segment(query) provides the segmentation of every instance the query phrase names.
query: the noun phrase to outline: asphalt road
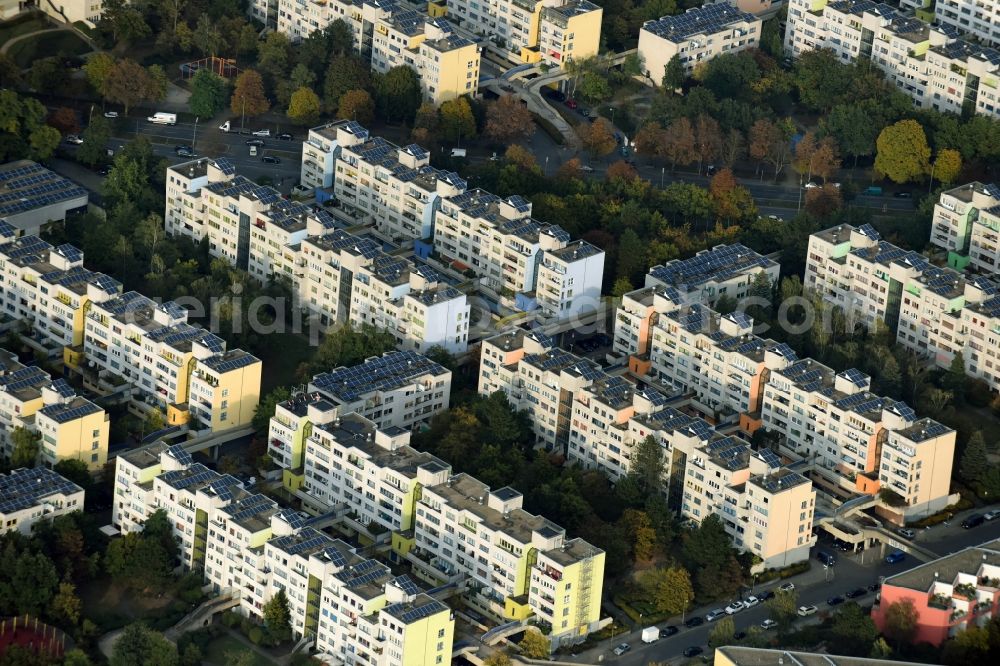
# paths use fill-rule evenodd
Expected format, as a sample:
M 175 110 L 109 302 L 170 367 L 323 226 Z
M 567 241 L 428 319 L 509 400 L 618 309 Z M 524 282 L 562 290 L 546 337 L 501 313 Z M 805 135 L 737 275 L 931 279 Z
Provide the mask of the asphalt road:
M 884 557 L 889 551 L 883 547 L 875 547 L 858 554 L 849 555 L 837 553 L 838 563 L 828 570 L 815 560 L 810 571 L 788 580 L 795 582 L 799 605 L 815 605 L 820 612 L 834 610 L 825 601 L 833 596 L 843 595 L 850 590 L 880 582 L 884 577 L 901 573 L 920 563 L 911 557 L 892 565 L 885 563 Z M 685 628 L 679 619 L 657 625 L 676 624 L 680 629 L 678 634 L 647 645 L 641 642 L 639 629 L 602 642 L 599 647 L 574 657 L 561 657 L 566 660 L 594 663 L 601 661 L 628 666 L 644 666 L 652 661 L 668 663 L 684 663 L 682 653 L 688 646 L 699 646 L 707 651 L 708 638 L 712 625 L 708 623 L 692 629 Z M 1000 537 L 1000 519 L 966 531 L 959 526 L 961 521 L 971 510 L 958 515 L 947 525 L 940 525 L 918 533 L 915 541 L 926 548 L 944 555 Z M 737 631 L 744 631 L 768 618 L 768 609 L 763 604 L 733 615 Z M 631 651 L 620 657 L 613 656 L 612 648 L 623 642 L 631 644 Z M 723 608 L 727 603 L 721 602 L 715 605 L 698 608 L 689 615 L 698 614 L 703 615 L 715 608 Z M 875 595 L 868 593 L 863 597 L 855 600 L 863 606 L 872 606 Z M 774 581 L 754 588 L 755 593 L 766 589 L 775 589 L 783 581 Z M 798 622 L 815 621 L 814 616 Z

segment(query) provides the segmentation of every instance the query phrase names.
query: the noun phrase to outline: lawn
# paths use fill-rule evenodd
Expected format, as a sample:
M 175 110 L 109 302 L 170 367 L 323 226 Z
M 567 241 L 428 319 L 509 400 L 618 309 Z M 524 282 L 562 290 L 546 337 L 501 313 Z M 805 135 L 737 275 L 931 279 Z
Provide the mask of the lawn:
M 39 30 L 52 27 L 52 24 L 48 22 L 45 18 L 35 14 L 26 14 L 6 22 L 0 23 L 0 46 L 15 37 Z
M 29 38 L 16 43 L 9 49 L 8 53 L 21 68 L 28 68 L 35 59 L 53 56 L 78 56 L 91 52 L 90 48 L 77 33 L 64 30 L 41 34 L 34 38 Z
M 226 654 L 234 652 L 238 653 L 251 650 L 248 647 L 229 634 L 223 634 L 210 642 L 204 657 L 205 662 L 222 666 L 228 662 Z M 273 662 L 256 652 L 252 650 L 253 658 L 249 663 L 253 666 L 270 666 Z

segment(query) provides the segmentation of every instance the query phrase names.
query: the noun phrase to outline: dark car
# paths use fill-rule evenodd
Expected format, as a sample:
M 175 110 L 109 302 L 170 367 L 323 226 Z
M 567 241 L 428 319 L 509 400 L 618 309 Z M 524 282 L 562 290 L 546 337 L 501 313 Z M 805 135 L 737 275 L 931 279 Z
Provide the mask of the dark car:
M 908 191 L 899 191 L 901 192 L 897 192 L 893 195 L 895 198 L 899 198 L 903 199 L 908 198 L 912 198 L 912 193 Z
M 187 157 L 189 158 L 197 156 L 195 152 L 189 147 L 185 146 L 175 146 L 175 154 L 180 157 Z
M 836 538 L 833 544 L 834 548 L 842 552 L 848 552 L 852 550 L 852 545 L 846 542 Z
M 775 594 L 772 590 L 766 590 L 756 595 L 759 600 L 763 602 L 764 601 L 774 598 Z
M 565 100 L 565 105 L 570 109 L 576 109 L 578 105 L 576 101 L 573 99 L 569 99 Z
M 659 638 L 667 638 L 676 634 L 679 632 L 679 628 L 675 626 L 672 625 L 661 628 L 659 632 Z
M 969 529 L 976 527 L 983 524 L 985 520 L 984 516 L 981 514 L 973 514 L 964 519 L 961 525 L 962 528 Z
M 685 626 L 689 628 L 700 626 L 704 623 L 704 619 L 699 614 L 690 618 L 684 622 Z
M 98 172 L 99 175 L 103 176 L 107 176 L 110 174 L 111 168 L 110 166 L 103 166 Z
M 887 564 L 896 564 L 905 560 L 905 553 L 901 551 L 897 550 L 887 555 L 884 559 Z
M 556 90 L 550 90 L 545 93 L 545 96 L 557 102 L 563 102 L 567 99 L 565 94 L 563 92 Z
M 699 646 L 688 646 L 682 653 L 684 657 L 689 658 L 695 657 L 703 652 L 703 648 Z
M 844 595 L 849 599 L 855 599 L 864 596 L 869 592 L 864 588 L 857 588 L 850 591 Z
M 734 633 L 733 638 L 736 640 L 741 640 L 747 637 L 747 632 L 743 631 L 738 631 Z
M 875 592 L 879 590 L 880 590 L 881 584 L 879 583 L 874 583 L 870 585 L 867 588 L 869 592 Z
M 281 133 L 276 136 L 277 139 L 281 140 L 290 141 L 293 139 L 293 135 L 289 133 Z
M 845 600 L 843 596 L 836 595 L 827 599 L 827 604 L 831 606 L 835 606 L 844 603 Z
M 263 146 L 265 142 L 261 139 L 249 139 L 244 143 L 248 146 Z
M 273 156 L 263 156 L 261 159 L 262 162 L 270 164 L 280 164 L 281 162 L 280 158 Z

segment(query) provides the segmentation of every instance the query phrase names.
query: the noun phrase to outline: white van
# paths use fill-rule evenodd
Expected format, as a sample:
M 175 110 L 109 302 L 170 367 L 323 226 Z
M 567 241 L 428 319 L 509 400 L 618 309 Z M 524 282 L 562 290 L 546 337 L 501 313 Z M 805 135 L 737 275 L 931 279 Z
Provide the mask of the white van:
M 459 157 L 463 158 L 466 157 L 466 149 L 460 148 L 451 148 L 451 157 Z
M 258 155 L 258 146 L 252 144 L 249 148 L 249 153 L 251 157 L 254 157 Z
M 153 116 L 147 118 L 147 121 L 155 124 L 168 125 L 172 126 L 176 124 L 177 117 L 176 114 L 160 112 L 156 112 Z

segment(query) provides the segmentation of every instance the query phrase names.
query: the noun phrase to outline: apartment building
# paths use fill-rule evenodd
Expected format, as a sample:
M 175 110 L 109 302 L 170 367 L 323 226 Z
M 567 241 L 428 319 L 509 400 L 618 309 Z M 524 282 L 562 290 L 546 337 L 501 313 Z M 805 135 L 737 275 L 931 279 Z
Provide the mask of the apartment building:
M 275 23 L 277 30 L 285 34 L 293 41 L 299 41 L 315 31 L 324 29 L 336 20 L 342 20 L 351 30 L 354 51 L 370 64 L 373 71 L 383 73 L 396 66 L 408 66 L 418 74 L 425 99 L 436 105 L 463 95 L 474 95 L 478 89 L 480 58 L 479 45 L 457 33 L 452 25 L 442 18 L 431 17 L 425 11 L 396 2 L 332 0 L 320 3 L 305 3 L 294 0 L 278 0 Z M 269 10 L 257 4 L 249 9 L 253 15 L 268 14 Z
M 84 489 L 69 481 L 50 469 L 40 467 L 31 469 L 22 468 L 0 475 L 0 534 L 16 531 L 24 535 L 30 535 L 34 526 L 40 522 L 78 511 L 82 511 L 84 507 Z
M 890 81 L 912 98 L 918 107 L 958 113 L 968 110 L 994 118 L 1000 114 L 997 71 L 1000 66 L 1000 54 L 995 49 L 961 39 L 958 30 L 947 24 L 929 25 L 889 5 L 868 0 L 817 0 L 790 0 L 785 43 L 785 51 L 795 58 L 808 49 L 829 48 L 845 63 L 860 59 L 868 60 L 882 71 Z
M 821 653 L 792 651 L 783 649 L 761 648 L 738 646 L 725 646 L 714 649 L 713 663 L 719 666 L 745 666 L 751 664 L 755 666 L 781 666 L 789 662 L 801 666 L 930 666 L 931 664 L 859 657 L 829 654 L 825 651 Z
M 681 14 L 648 21 L 643 24 L 639 34 L 638 53 L 643 59 L 646 75 L 653 84 L 658 86 L 662 81 L 667 63 L 676 55 L 689 75 L 693 73 L 696 66 L 722 54 L 733 53 L 755 47 L 759 44 L 762 21 L 759 17 L 728 4 L 707 4 L 700 7 L 692 8 Z
M 86 464 L 92 472 L 102 469 L 107 459 L 109 426 L 108 416 L 103 409 L 81 396 L 63 379 L 52 380 L 49 375 L 36 366 L 23 366 L 7 350 L 0 350 L 0 452 L 9 458 L 13 451 L 12 431 L 17 428 L 24 428 L 39 435 L 39 448 L 38 463 L 49 468 L 64 460 L 78 460 Z
M 89 200 L 88 191 L 76 183 L 30 160 L 18 160 L 0 164 L 0 185 L 5 195 L 0 204 L 0 224 L 16 230 L 21 234 L 38 234 L 53 222 L 65 220 L 68 213 L 86 211 Z M 54 4 L 46 2 L 41 4 L 43 9 L 54 14 Z M 80 4 L 95 2 L 99 7 L 101 0 L 74 0 Z M 70 21 L 84 20 L 83 16 Z
M 872 609 L 872 618 L 881 632 L 886 626 L 888 609 L 895 603 L 910 601 L 916 611 L 916 626 L 913 640 L 937 646 L 970 627 L 983 626 L 998 613 L 998 591 L 1000 587 L 1000 540 L 992 540 L 977 546 L 973 546 L 920 565 L 902 573 L 886 577 L 882 583 L 879 601 Z
M 752 295 L 754 286 L 765 278 L 771 285 L 779 279 L 780 267 L 778 263 L 740 244 L 727 245 L 721 244 L 683 260 L 676 260 L 651 268 L 642 287 L 624 295 L 616 317 L 613 352 L 626 355 L 643 355 L 649 352 L 652 326 L 661 316 L 692 304 L 714 305 L 722 297 L 739 301 Z
M 82 347 L 74 349 L 67 367 L 82 376 L 86 385 L 105 391 L 112 390 L 122 382 L 132 385 L 133 404 L 143 410 L 156 409 L 166 414 L 166 422 L 171 425 L 187 424 L 196 429 L 224 430 L 249 424 L 260 397 L 261 360 L 241 350 L 227 350 L 223 340 L 200 327 L 187 323 L 188 311 L 174 302 L 158 303 L 133 291 L 118 295 L 95 294 L 92 288 Z
M 997 185 L 973 182 L 943 192 L 935 204 L 930 241 L 933 245 L 947 250 L 949 254 L 948 264 L 958 269 L 970 268 L 988 273 L 1000 273 L 1000 189 Z
M 451 372 L 442 366 L 414 352 L 394 351 L 379 357 L 373 357 L 356 366 L 340 368 L 316 375 L 308 385 L 305 392 L 279 404 L 270 425 L 269 455 L 284 469 L 297 470 L 302 469 L 307 433 L 320 424 L 332 423 L 354 412 L 373 421 L 380 430 L 408 432 L 429 422 L 432 417 L 448 408 L 450 397 Z
M 942 0 L 938 2 L 929 2 L 929 0 L 903 0 L 900 7 L 916 9 L 923 19 L 952 27 L 957 33 L 966 34 L 980 42 L 994 45 L 1000 43 L 1000 31 L 996 25 L 996 18 L 1000 9 L 1000 5 L 990 0 L 975 2 L 968 0 Z
M 409 576 L 393 576 L 385 564 L 362 557 L 347 543 L 307 524 L 307 516 L 289 509 L 260 494 L 249 492 L 236 478 L 214 472 L 197 463 L 180 447 L 160 443 L 127 453 L 118 458 L 113 519 L 124 533 L 140 530 L 144 521 L 157 510 L 163 510 L 169 517 L 180 546 L 181 559 L 187 569 L 200 570 L 216 591 L 231 594 L 241 602 L 237 610 L 256 621 L 262 620 L 263 606 L 281 589 L 288 599 L 292 629 L 297 637 L 311 637 L 317 648 L 335 663 L 402 666 L 411 662 L 441 664 L 450 660 L 454 628 L 450 608 L 426 594 Z

